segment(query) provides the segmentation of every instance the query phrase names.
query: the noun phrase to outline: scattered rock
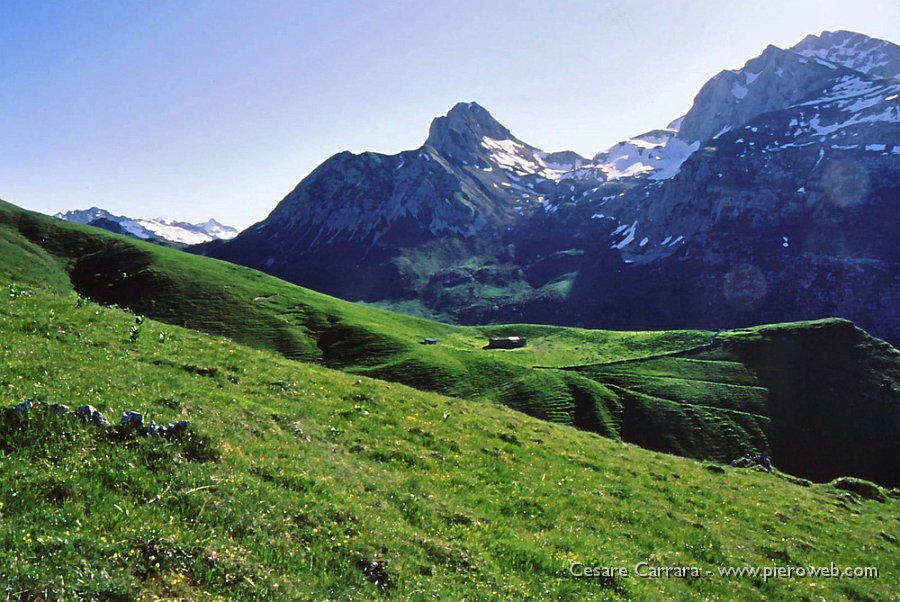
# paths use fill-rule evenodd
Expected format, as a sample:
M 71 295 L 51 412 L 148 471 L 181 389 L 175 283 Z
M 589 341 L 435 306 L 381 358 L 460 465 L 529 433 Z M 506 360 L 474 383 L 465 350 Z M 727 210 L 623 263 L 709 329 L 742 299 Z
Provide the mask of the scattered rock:
M 170 423 L 166 428 L 167 434 L 169 436 L 176 437 L 181 435 L 187 430 L 190 425 L 190 422 L 186 420 L 181 420 Z
M 715 473 L 723 474 L 727 471 L 720 465 L 716 464 L 705 464 L 704 467 L 707 471 Z
M 33 408 L 33 403 L 31 399 L 26 399 L 21 402 L 12 408 L 13 412 L 21 415 L 26 414 Z
M 122 413 L 121 422 L 122 427 L 136 427 L 142 435 L 149 435 L 176 438 L 184 434 L 192 424 L 187 420 L 174 421 L 165 426 L 157 425 L 153 420 L 146 426 L 144 415 L 135 411 L 129 410 Z M 83 405 L 76 408 L 73 414 L 83 422 L 106 428 L 111 425 L 104 415 L 91 405 Z M 19 415 L 27 415 L 34 406 L 33 400 L 26 399 L 12 408 L 4 411 Z M 67 415 L 71 410 L 67 405 L 59 404 L 52 406 L 42 404 L 42 407 L 57 415 Z
M 757 454 L 749 454 L 746 456 L 735 460 L 731 462 L 731 466 L 736 467 L 746 467 L 759 466 L 763 468 L 768 472 L 771 472 L 773 467 L 770 459 L 768 455 L 763 453 Z
M 366 579 L 370 582 L 378 584 L 383 588 L 389 587 L 390 583 L 390 578 L 382 562 L 375 560 L 367 565 L 364 571 Z
M 887 498 L 878 485 L 874 483 L 860 479 L 848 477 L 841 477 L 831 482 L 831 485 L 839 489 L 852 492 L 865 499 L 873 500 L 881 502 L 886 502 Z
M 186 420 L 175 421 L 166 426 L 157 425 L 152 419 L 149 424 L 141 429 L 141 433 L 145 435 L 167 437 L 178 437 L 184 433 L 190 425 L 190 422 Z
M 885 532 L 886 531 L 882 531 L 879 533 L 881 537 L 890 542 L 894 544 L 898 544 L 898 538 L 892 535 Z
M 82 421 L 91 423 L 103 427 L 108 427 L 110 423 L 109 422 L 102 413 L 100 413 L 97 409 L 90 405 L 84 405 L 78 407 L 75 411 L 75 413 Z
M 144 417 L 141 413 L 134 411 L 126 411 L 122 414 L 121 421 L 121 425 L 134 425 L 138 427 L 144 427 Z
M 302 440 L 306 442 L 311 442 L 311 437 L 305 434 L 305 432 L 302 427 L 300 421 L 295 421 L 292 426 L 293 426 L 293 434 Z
M 160 434 L 161 427 L 155 423 L 152 419 L 149 424 L 143 428 L 142 427 L 141 433 L 145 435 L 151 435 L 156 436 Z

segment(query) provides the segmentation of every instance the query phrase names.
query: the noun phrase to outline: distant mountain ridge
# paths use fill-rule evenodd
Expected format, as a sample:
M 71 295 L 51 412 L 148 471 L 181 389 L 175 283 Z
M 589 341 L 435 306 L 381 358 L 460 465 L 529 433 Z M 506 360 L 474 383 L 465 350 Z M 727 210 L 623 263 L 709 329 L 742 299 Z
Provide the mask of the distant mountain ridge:
M 175 244 L 192 245 L 218 240 L 228 240 L 238 235 L 237 229 L 222 224 L 213 219 L 203 223 L 193 224 L 175 220 L 134 218 L 114 215 L 104 209 L 93 207 L 86 210 L 74 210 L 63 213 L 57 213 L 54 217 L 68 221 L 99 227 L 108 230 L 146 240 L 160 240 Z
M 900 342 L 900 320 L 892 308 L 900 303 L 900 188 L 900 82 L 896 77 L 900 46 L 851 32 L 823 32 L 787 49 L 770 46 L 740 69 L 722 71 L 703 86 L 687 115 L 586 158 L 569 151 L 547 153 L 517 138 L 477 103 L 460 103 L 433 122 L 423 147 L 395 155 L 341 153 L 326 161 L 298 185 L 265 220 L 207 252 L 325 292 L 467 323 L 533 321 L 608 328 L 731 327 L 754 323 L 839 316 L 849 318 L 882 338 Z

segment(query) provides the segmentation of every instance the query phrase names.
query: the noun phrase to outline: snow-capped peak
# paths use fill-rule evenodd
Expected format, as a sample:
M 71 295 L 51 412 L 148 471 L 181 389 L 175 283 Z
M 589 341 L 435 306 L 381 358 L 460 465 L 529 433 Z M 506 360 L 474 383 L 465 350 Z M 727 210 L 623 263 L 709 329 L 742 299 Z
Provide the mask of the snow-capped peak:
M 228 240 L 238 235 L 237 230 L 211 219 L 204 223 L 196 224 L 158 218 L 132 218 L 114 215 L 104 209 L 93 207 L 86 210 L 75 210 L 53 215 L 59 219 L 87 225 L 94 225 L 145 240 L 160 239 L 171 242 L 190 245 L 208 242 L 218 239 Z
M 828 61 L 875 77 L 891 79 L 900 79 L 900 46 L 884 40 L 872 38 L 859 33 L 847 31 L 824 31 L 819 35 L 809 35 L 790 50 L 803 56 Z
M 464 155 L 478 145 L 483 137 L 501 140 L 514 139 L 510 131 L 496 120 L 487 110 L 474 102 L 457 103 L 445 116 L 434 119 L 430 127 L 429 135 L 425 145 L 432 147 L 444 156 L 449 157 Z
M 621 142 L 594 157 L 594 162 L 605 174 L 609 180 L 638 176 L 644 176 L 654 180 L 667 179 L 677 174 L 682 163 L 699 147 L 699 143 L 688 143 L 676 137 L 677 129 L 667 128 L 654 130 Z M 680 125 L 680 118 L 669 125 Z
M 853 32 L 839 31 L 809 36 L 789 51 L 770 45 L 758 56 L 748 61 L 742 68 L 723 71 L 706 83 L 696 97 L 692 108 L 686 115 L 671 122 L 667 128 L 649 132 L 621 142 L 594 157 L 594 161 L 610 180 L 638 176 L 654 179 L 666 179 L 675 175 L 684 161 L 703 143 L 744 125 L 759 115 L 791 106 L 822 90 L 831 88 L 838 81 L 849 81 L 857 71 L 877 77 L 900 78 L 900 46 Z M 858 99 L 848 103 L 850 108 L 861 106 Z M 856 87 L 867 88 L 860 81 Z M 874 99 L 878 92 L 872 92 Z
M 721 135 L 725 132 L 742 126 L 762 113 L 785 108 L 801 100 L 812 92 L 827 87 L 833 79 L 848 71 L 844 68 L 829 61 L 810 59 L 799 54 L 770 45 L 757 57 L 747 62 L 741 69 L 722 71 L 706 83 L 696 97 L 693 106 L 684 118 L 677 136 L 688 143 L 702 142 Z
M 591 171 L 589 161 L 572 151 L 547 153 L 518 139 L 505 127 L 493 118 L 488 111 L 475 102 L 457 103 L 445 116 L 436 118 L 431 125 L 425 147 L 433 150 L 439 156 L 460 167 L 477 170 L 482 178 L 488 174 L 492 174 L 490 178 L 497 187 L 511 188 L 522 188 L 521 178 L 537 178 L 556 181 L 570 178 L 603 177 L 601 172 L 595 169 Z
M 228 240 L 236 236 L 238 232 L 235 228 L 222 224 L 214 219 L 211 219 L 206 222 L 201 224 L 196 224 L 196 227 L 205 232 L 216 239 Z

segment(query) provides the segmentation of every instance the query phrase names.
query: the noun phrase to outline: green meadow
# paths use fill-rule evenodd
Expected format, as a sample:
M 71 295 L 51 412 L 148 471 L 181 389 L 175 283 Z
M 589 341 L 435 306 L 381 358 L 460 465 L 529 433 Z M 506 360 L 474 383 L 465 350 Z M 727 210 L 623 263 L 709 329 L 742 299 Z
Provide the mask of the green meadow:
M 731 343 L 718 347 L 709 331 L 622 333 L 543 326 L 456 327 L 339 301 L 243 268 L 44 218 L 0 204 L 0 404 L 6 409 L 0 420 L 0 584 L 9 600 L 582 600 L 880 600 L 896 598 L 900 575 L 900 491 L 875 487 L 880 501 L 782 473 L 716 463 L 767 445 L 765 400 L 778 390 L 762 385 L 748 346 L 777 339 L 783 329 L 817 332 L 850 331 L 843 323 L 821 322 L 722 333 Z M 719 577 L 718 566 L 826 566 L 878 568 L 876 578 L 805 578 Z M 116 425 L 125 410 L 138 411 L 160 424 L 189 419 L 189 431 L 178 437 L 152 437 Z M 702 576 L 645 578 L 632 574 L 638 563 L 702 568 Z M 103 428 L 54 411 L 57 404 L 96 406 L 114 425 Z M 529 347 L 510 351 L 484 350 L 488 336 L 504 334 L 529 336 Z M 627 567 L 629 576 L 572 577 L 571 564 Z M 8 410 L 26 398 L 34 401 L 28 413 Z M 687 456 L 650 451 L 627 440 Z M 420 345 L 423 337 L 436 337 L 439 345 Z

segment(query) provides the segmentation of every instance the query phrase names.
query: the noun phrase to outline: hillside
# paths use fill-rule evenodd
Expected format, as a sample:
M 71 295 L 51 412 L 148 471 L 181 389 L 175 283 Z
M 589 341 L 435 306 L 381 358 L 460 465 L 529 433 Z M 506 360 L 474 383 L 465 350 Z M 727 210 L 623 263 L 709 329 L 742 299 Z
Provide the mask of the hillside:
M 872 488 L 873 500 L 827 485 L 813 485 L 779 473 L 715 466 L 649 451 L 485 403 L 448 398 L 287 359 L 273 353 L 95 304 L 73 293 L 51 268 L 56 260 L 37 247 L 10 247 L 10 229 L 3 227 L 3 274 L 29 266 L 39 283 L 6 287 L 0 306 L 0 405 L 9 409 L 27 397 L 35 402 L 27 415 L 5 410 L 0 419 L 0 583 L 11 600 L 477 599 L 739 599 L 743 600 L 886 599 L 896 593 L 900 494 Z M 158 423 L 189 419 L 191 428 L 182 437 L 143 437 L 126 429 L 100 427 L 49 411 L 57 404 L 92 404 L 115 423 L 124 410 L 136 410 Z M 876 566 L 880 576 L 866 579 L 718 577 L 718 566 L 828 566 Z M 647 579 L 632 575 L 638 561 L 655 566 L 697 566 L 702 577 Z M 572 562 L 627 567 L 632 576 L 576 580 L 567 573 Z
M 63 293 L 74 291 L 97 302 L 118 305 L 165 322 L 229 337 L 239 342 L 301 360 L 448 395 L 504 404 L 534 416 L 658 450 L 696 458 L 727 462 L 754 451 L 770 452 L 776 465 L 801 476 L 822 481 L 848 474 L 895 486 L 900 469 L 900 362 L 897 351 L 843 321 L 821 321 L 715 334 L 701 331 L 613 332 L 530 325 L 456 327 L 348 303 L 295 286 L 248 269 L 171 250 L 52 219 L 6 205 L 0 206 L 1 252 L 8 259 L 0 271 L 11 283 L 48 285 Z M 484 349 L 489 335 L 523 335 L 530 339 L 527 348 L 507 351 Z M 425 337 L 438 338 L 438 345 L 422 345 Z

